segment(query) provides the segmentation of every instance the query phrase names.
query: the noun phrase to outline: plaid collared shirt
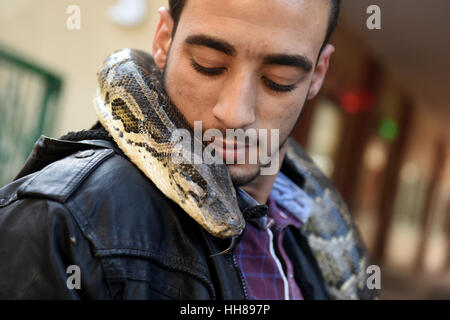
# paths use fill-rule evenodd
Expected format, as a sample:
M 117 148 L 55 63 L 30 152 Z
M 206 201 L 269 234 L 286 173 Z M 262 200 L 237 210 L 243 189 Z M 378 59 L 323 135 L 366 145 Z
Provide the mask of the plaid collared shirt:
M 295 281 L 292 264 L 282 245 L 283 241 L 285 228 L 290 225 L 300 228 L 307 219 L 310 211 L 310 200 L 307 194 L 280 172 L 277 177 L 268 199 L 268 213 L 266 217 L 250 220 L 242 237 L 234 253 L 238 265 L 244 277 L 246 283 L 249 299 L 264 300 L 303 300 L 299 287 Z

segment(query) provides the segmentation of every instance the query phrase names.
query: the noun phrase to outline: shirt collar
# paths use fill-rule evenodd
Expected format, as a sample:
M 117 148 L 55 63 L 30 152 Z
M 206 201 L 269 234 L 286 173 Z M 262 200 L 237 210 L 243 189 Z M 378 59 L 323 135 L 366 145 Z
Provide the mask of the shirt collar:
M 269 195 L 267 203 L 269 209 L 268 211 L 268 215 L 254 219 L 248 219 L 252 222 L 256 224 L 259 228 L 264 229 L 270 228 L 273 225 L 283 227 L 288 224 L 299 226 L 303 225 L 308 220 L 311 209 L 311 200 L 307 194 L 287 177 L 283 173 L 279 172 L 277 176 L 272 189 Z
M 286 211 L 292 215 L 303 224 L 306 223 L 310 215 L 312 206 L 311 199 L 304 191 L 293 182 L 285 175 L 280 171 L 277 176 L 272 189 L 270 195 L 274 200 L 278 206 Z

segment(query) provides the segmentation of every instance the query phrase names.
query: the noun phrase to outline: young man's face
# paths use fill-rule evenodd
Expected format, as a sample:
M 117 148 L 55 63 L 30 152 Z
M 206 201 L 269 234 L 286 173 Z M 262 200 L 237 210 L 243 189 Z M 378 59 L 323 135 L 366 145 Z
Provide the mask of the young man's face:
M 194 121 L 202 121 L 203 130 L 214 128 L 223 132 L 225 138 L 225 129 L 269 129 L 278 129 L 280 146 L 286 141 L 296 123 L 305 101 L 314 97 L 320 88 L 328 67 L 328 61 L 334 49 L 331 45 L 326 45 L 319 58 L 319 52 L 325 37 L 330 11 L 330 0 L 188 0 L 183 10 L 174 38 L 171 38 L 173 22 L 167 9 L 160 10 L 161 17 L 154 40 L 153 52 L 157 65 L 165 71 L 165 84 L 168 95 L 193 128 Z M 259 175 L 261 164 L 228 164 L 229 171 L 235 185 L 245 185 Z M 238 146 L 231 157 L 249 153 L 254 146 L 244 147 Z M 224 143 L 234 146 L 235 141 L 225 141 Z M 216 151 L 222 153 L 223 146 Z

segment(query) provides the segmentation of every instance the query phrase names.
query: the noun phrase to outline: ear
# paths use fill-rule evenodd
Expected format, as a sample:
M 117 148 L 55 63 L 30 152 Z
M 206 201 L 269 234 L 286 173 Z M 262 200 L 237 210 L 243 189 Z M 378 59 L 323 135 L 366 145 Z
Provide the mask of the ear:
M 172 34 L 174 23 L 169 11 L 166 7 L 161 7 L 158 11 L 160 16 L 158 24 L 156 30 L 153 43 L 152 50 L 153 56 L 156 64 L 161 70 L 164 69 L 166 63 L 169 50 L 172 39 Z
M 332 54 L 335 50 L 334 46 L 328 43 L 323 49 L 319 57 L 319 59 L 314 72 L 309 90 L 307 98 L 309 100 L 313 99 L 317 95 L 321 88 L 327 72 L 328 70 L 330 59 Z

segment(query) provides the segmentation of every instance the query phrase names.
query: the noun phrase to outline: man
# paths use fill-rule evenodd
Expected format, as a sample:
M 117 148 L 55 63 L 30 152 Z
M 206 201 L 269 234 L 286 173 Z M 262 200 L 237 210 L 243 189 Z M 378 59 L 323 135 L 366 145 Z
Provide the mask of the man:
M 300 229 L 314 210 L 314 195 L 305 192 L 311 180 L 285 157 L 289 147 L 288 138 L 296 123 L 305 101 L 316 96 L 324 80 L 334 48 L 328 41 L 337 21 L 340 0 L 244 0 L 221 1 L 203 0 L 170 0 L 170 10 L 162 7 L 153 45 L 154 62 L 164 72 L 163 80 L 167 94 L 190 124 L 200 120 L 204 130 L 214 128 L 223 132 L 227 129 L 279 130 L 279 148 L 270 154 L 285 168 L 285 173 L 261 175 L 262 163 L 227 164 L 234 186 L 239 189 L 239 205 L 247 218 L 247 227 L 230 253 L 212 256 L 228 246 L 228 242 L 210 235 L 173 202 L 166 198 L 122 152 L 99 123 L 88 131 L 70 134 L 58 140 L 41 138 L 17 179 L 0 191 L 0 261 L 1 297 L 13 298 L 174 299 L 297 299 L 370 298 L 371 294 L 353 279 L 361 276 L 361 270 L 348 268 L 347 287 L 356 288 L 346 297 L 342 279 L 336 280 L 326 272 L 327 267 L 339 269 L 337 257 L 335 266 L 317 260 L 317 249 Z M 354 249 L 364 258 L 365 254 L 358 243 Z M 248 150 L 232 150 L 233 157 Z M 223 141 L 223 147 L 235 141 Z M 301 150 L 296 153 L 306 159 Z

